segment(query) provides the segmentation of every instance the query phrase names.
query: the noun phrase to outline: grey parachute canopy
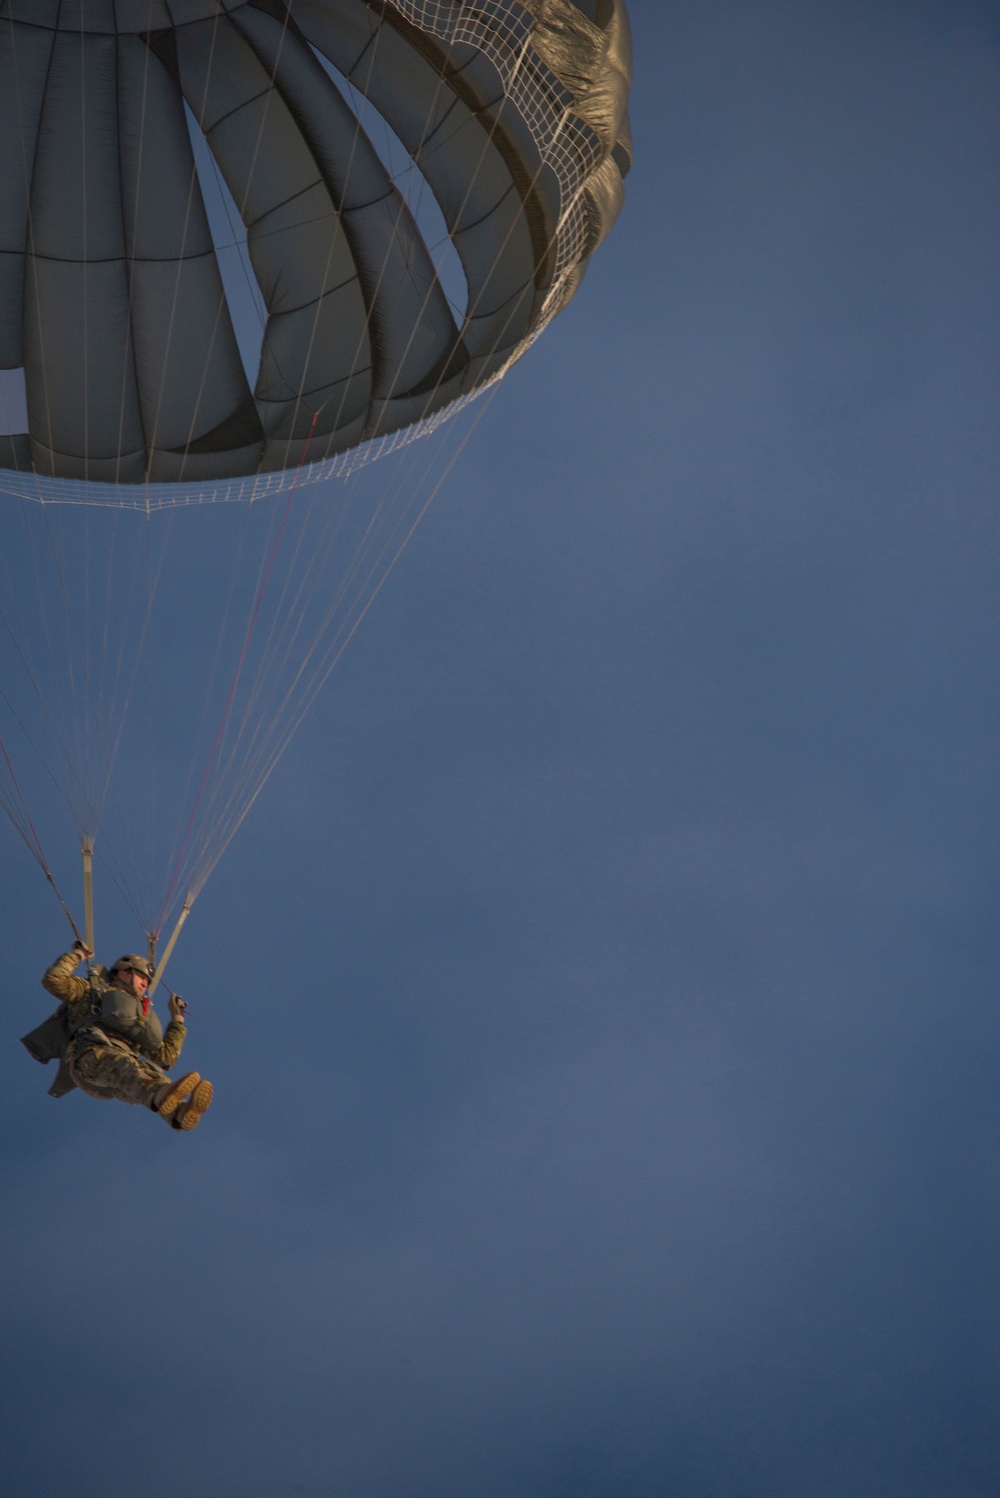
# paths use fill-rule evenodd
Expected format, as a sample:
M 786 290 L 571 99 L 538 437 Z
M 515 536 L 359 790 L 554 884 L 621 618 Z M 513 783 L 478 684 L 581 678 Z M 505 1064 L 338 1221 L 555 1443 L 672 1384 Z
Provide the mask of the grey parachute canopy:
M 66 498 L 66 479 L 95 486 L 205 484 L 315 465 L 366 442 L 433 420 L 496 379 L 573 295 L 590 255 L 615 220 L 631 155 L 626 114 L 631 44 L 622 0 L 145 0 L 0 0 L 0 368 L 27 421 L 0 436 L 0 488 Z M 261 311 L 261 335 L 249 368 L 221 265 L 219 233 L 206 206 L 209 173 L 222 179 Z M 413 198 L 387 164 L 379 132 L 396 138 L 438 211 L 465 287 L 458 297 L 442 284 L 440 244 L 429 243 Z

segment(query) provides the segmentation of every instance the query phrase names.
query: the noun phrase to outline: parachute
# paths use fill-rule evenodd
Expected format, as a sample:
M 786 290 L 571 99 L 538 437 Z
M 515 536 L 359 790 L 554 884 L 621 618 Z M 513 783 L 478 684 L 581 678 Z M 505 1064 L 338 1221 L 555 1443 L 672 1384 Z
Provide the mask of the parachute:
M 166 921 L 187 914 L 454 460 L 462 423 L 451 421 L 494 386 L 574 294 L 620 207 L 631 153 L 626 106 L 631 62 L 624 0 L 0 0 L 0 561 L 4 734 L 0 740 L 0 801 L 51 879 L 11 744 L 33 758 L 70 811 L 87 862 L 95 845 L 154 948 Z M 178 584 L 204 566 L 210 576 L 204 618 L 177 617 Z M 157 760 L 156 724 L 194 718 Z M 134 743 L 151 741 L 141 769 Z

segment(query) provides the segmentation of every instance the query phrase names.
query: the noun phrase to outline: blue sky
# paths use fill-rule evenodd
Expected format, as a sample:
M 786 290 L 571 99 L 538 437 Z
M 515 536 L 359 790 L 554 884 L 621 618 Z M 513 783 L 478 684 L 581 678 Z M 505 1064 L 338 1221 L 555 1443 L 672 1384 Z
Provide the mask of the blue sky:
M 16 1037 L 47 1012 L 37 978 L 67 939 L 62 914 L 11 831 L 2 870 L 9 1042 L 1 1066 L 5 1406 L 0 1466 L 18 1495 L 233 1498 L 993 1498 L 999 1457 L 996 981 L 998 28 L 993 8 L 975 4 L 633 4 L 635 165 L 624 213 L 573 304 L 509 377 L 193 915 L 170 976 L 192 1007 L 187 1059 L 215 1082 L 218 1101 L 195 1134 L 179 1139 L 146 1114 L 73 1096 L 55 1104 Z M 99 890 L 110 953 L 136 936 Z

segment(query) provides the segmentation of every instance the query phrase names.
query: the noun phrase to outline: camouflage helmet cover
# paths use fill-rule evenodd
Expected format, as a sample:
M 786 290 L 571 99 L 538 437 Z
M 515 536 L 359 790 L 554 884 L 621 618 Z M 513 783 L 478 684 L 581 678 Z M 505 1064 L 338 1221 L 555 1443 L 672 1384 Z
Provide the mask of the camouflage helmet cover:
M 148 958 L 134 954 L 126 954 L 117 960 L 111 967 L 110 973 L 125 969 L 130 969 L 135 971 L 151 980 L 154 973 L 154 968 Z

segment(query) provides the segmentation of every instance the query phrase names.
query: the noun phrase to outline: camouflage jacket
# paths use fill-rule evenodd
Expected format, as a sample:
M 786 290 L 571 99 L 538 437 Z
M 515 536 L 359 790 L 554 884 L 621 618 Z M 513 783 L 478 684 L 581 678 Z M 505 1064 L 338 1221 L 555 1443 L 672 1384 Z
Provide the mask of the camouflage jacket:
M 92 984 L 85 978 L 74 975 L 81 960 L 77 952 L 71 951 L 61 955 L 45 972 L 42 981 L 44 988 L 65 1005 L 66 1028 L 72 1033 L 83 1027 L 89 1019 L 97 1029 L 106 1031 L 116 1039 L 125 1041 L 164 1069 L 172 1068 L 180 1056 L 186 1033 L 184 1023 L 171 1018 L 164 1033 L 151 1004 L 142 1020 L 130 1027 L 131 1033 L 123 1034 L 120 1028 L 92 1017 Z M 105 983 L 100 986 L 128 1006 L 130 999 L 139 1010 L 139 1001 L 125 991 Z

